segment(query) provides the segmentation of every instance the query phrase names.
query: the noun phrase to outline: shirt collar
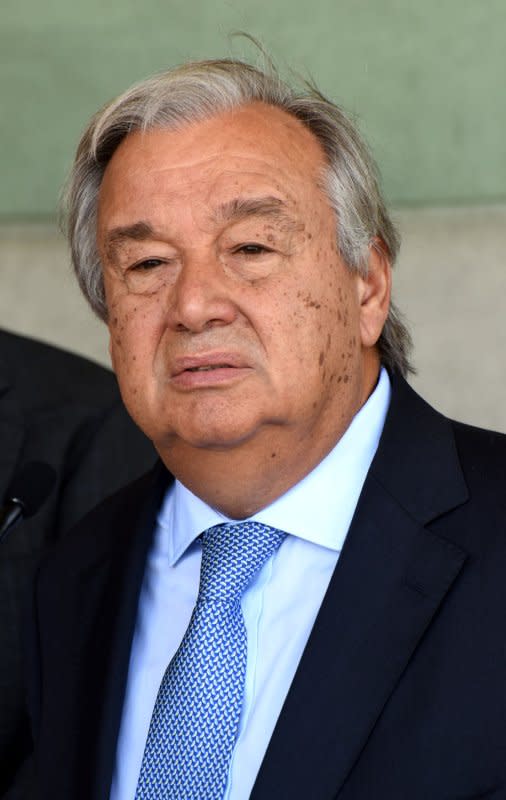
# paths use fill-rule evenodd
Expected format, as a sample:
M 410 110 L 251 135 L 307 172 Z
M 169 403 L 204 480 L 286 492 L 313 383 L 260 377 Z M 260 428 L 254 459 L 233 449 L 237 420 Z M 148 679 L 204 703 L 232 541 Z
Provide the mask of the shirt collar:
M 321 546 L 337 551 L 341 550 L 367 474 L 378 445 L 390 401 L 391 389 L 387 371 L 382 367 L 376 388 L 353 419 L 349 427 L 328 455 L 303 479 L 271 504 L 250 518 Z M 210 527 L 227 522 L 235 522 L 208 505 L 176 480 L 167 491 L 158 516 L 158 525 L 154 545 L 156 552 L 166 556 L 172 566 L 176 562 L 200 533 Z

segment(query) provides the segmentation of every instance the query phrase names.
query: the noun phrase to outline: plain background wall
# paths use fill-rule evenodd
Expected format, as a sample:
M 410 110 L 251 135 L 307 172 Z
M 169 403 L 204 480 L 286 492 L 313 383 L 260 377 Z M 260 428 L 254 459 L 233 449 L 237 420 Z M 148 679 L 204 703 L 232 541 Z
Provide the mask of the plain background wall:
M 210 3 L 205 0 L 88 0 L 84 3 L 61 0 L 3 0 L 0 21 L 0 71 L 2 179 L 0 183 L 0 325 L 42 337 L 102 361 L 107 360 L 106 332 L 86 309 L 69 274 L 65 245 L 55 232 L 54 219 L 58 194 L 81 130 L 97 107 L 138 78 L 183 60 L 232 54 L 256 58 L 249 43 L 226 37 L 234 29 L 245 29 L 262 40 L 287 76 L 290 67 L 317 80 L 322 90 L 354 114 L 376 155 L 387 194 L 404 237 L 396 278 L 396 295 L 412 326 L 416 345 L 415 360 L 419 373 L 413 383 L 447 414 L 506 431 L 505 317 L 504 313 L 506 222 L 506 54 L 506 4 L 505 0 L 427 0 L 423 3 L 397 0 L 319 0 L 310 4 L 295 0 L 220 0 Z
M 312 0 L 141 0 L 22 0 L 2 0 L 0 19 L 0 96 L 3 103 L 0 148 L 3 155 L 0 215 L 27 217 L 53 213 L 58 190 L 83 126 L 97 108 L 134 81 L 186 59 L 234 54 L 256 55 L 247 42 L 226 38 L 230 31 L 243 28 L 263 41 L 286 74 L 288 67 L 315 76 L 322 90 L 357 115 L 380 163 L 388 196 L 394 205 L 479 203 L 506 200 L 505 0 Z

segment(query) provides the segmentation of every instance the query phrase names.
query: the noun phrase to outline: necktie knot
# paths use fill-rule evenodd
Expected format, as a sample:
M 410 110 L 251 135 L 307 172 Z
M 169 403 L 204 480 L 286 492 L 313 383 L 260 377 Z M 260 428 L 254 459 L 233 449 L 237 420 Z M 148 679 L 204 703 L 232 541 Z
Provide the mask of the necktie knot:
M 279 547 L 286 536 L 284 532 L 261 523 L 248 521 L 240 523 L 228 523 L 215 526 L 202 533 L 202 558 L 199 593 L 199 601 L 211 600 L 225 602 L 238 601 L 253 579 L 268 559 Z

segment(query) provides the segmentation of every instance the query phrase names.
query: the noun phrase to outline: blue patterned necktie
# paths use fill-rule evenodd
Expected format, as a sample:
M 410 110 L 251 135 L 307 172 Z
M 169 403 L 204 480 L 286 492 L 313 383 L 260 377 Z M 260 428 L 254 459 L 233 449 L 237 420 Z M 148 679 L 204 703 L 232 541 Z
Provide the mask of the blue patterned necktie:
M 199 593 L 190 623 L 179 648 L 164 674 L 153 711 L 136 793 L 136 800 L 221 800 L 225 791 L 230 761 L 236 738 L 243 696 L 246 669 L 247 639 L 241 607 L 241 596 L 269 557 L 280 547 L 286 533 L 256 522 L 245 523 L 217 525 L 202 534 L 202 558 Z

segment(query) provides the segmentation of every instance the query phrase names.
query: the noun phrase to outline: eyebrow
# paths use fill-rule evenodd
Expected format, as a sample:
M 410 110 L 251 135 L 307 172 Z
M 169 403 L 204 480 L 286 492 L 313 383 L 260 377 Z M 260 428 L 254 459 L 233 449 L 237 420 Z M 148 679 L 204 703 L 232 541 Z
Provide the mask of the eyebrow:
M 142 241 L 154 237 L 155 232 L 151 225 L 143 220 L 127 226 L 119 226 L 112 229 L 107 233 L 105 240 L 105 248 L 108 258 L 113 260 L 117 252 L 121 247 L 125 243 L 132 240 L 137 241 Z
M 285 231 L 301 230 L 304 225 L 296 220 L 287 212 L 285 204 L 281 199 L 273 196 L 265 196 L 257 198 L 235 198 L 220 205 L 217 211 L 213 215 L 213 219 L 218 223 L 224 224 L 232 222 L 236 222 L 249 217 L 269 217 L 282 224 Z M 131 225 L 115 227 L 108 232 L 105 239 L 105 249 L 109 259 L 113 260 L 123 245 L 129 241 L 144 241 L 157 236 L 155 229 L 147 222 L 141 220 Z
M 290 215 L 283 200 L 274 196 L 270 195 L 256 198 L 235 198 L 221 205 L 213 216 L 217 222 L 222 223 L 236 222 L 249 217 L 268 217 L 283 224 L 284 230 L 299 230 L 304 226 Z

